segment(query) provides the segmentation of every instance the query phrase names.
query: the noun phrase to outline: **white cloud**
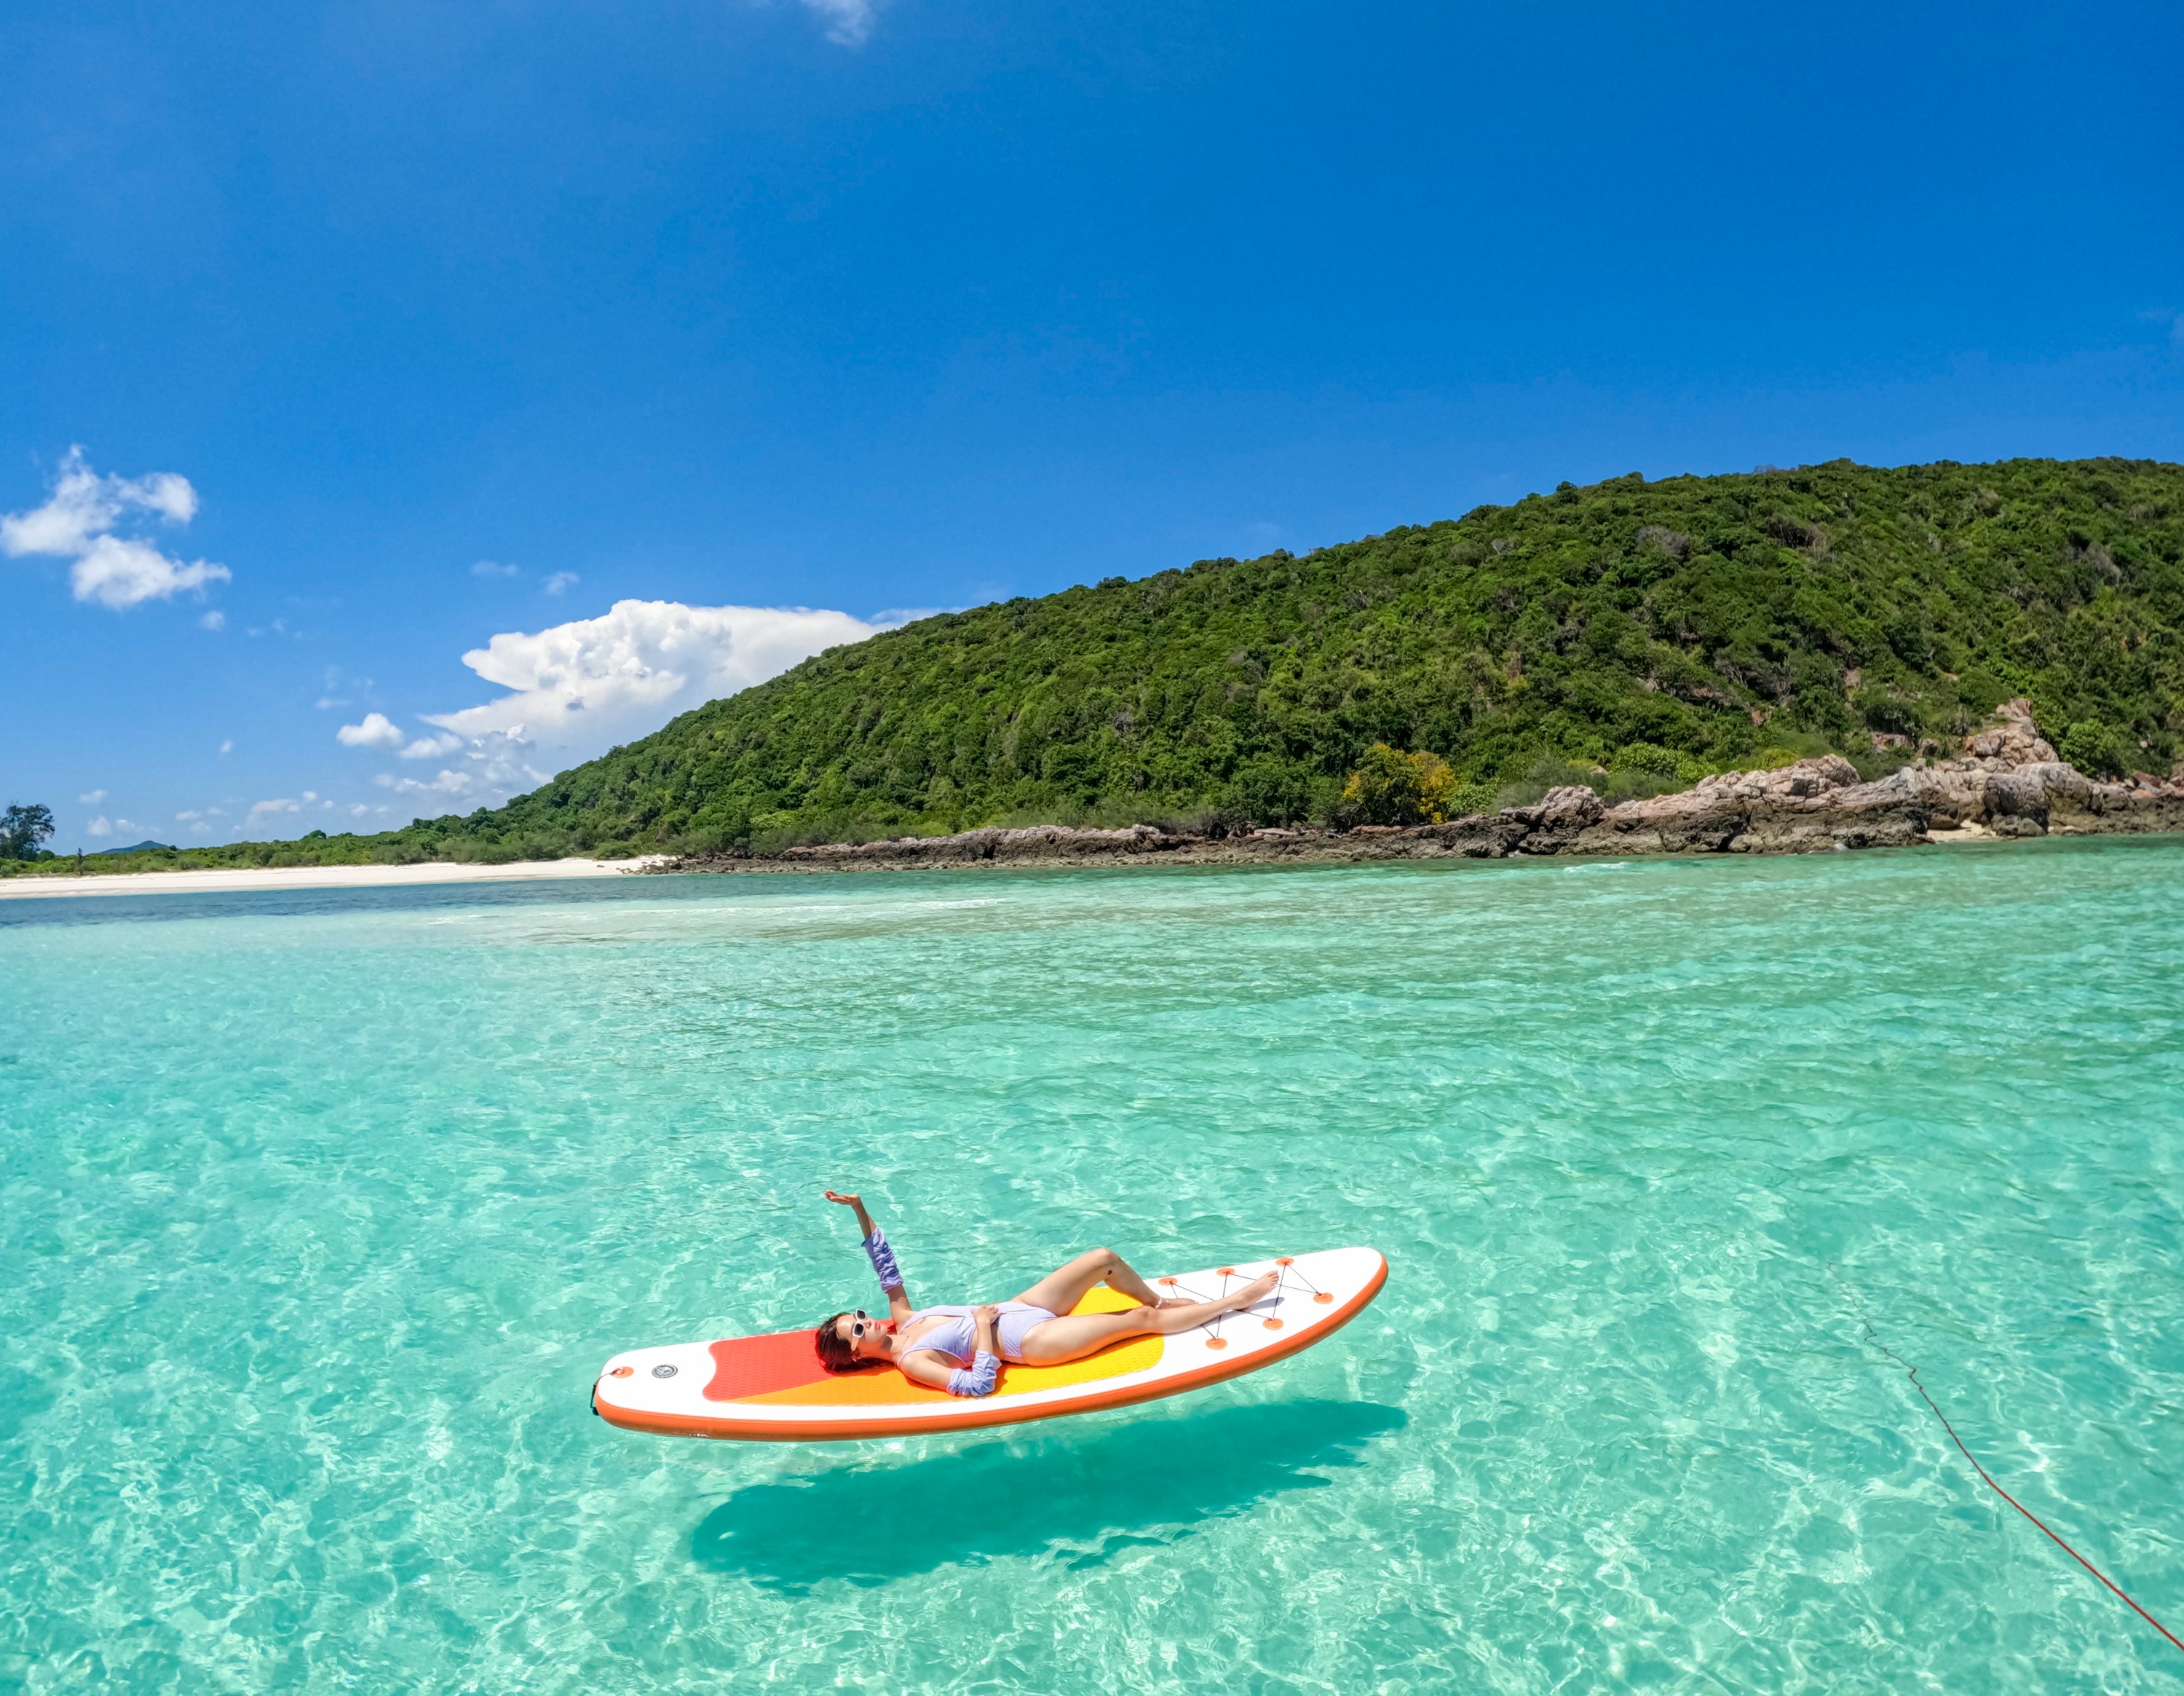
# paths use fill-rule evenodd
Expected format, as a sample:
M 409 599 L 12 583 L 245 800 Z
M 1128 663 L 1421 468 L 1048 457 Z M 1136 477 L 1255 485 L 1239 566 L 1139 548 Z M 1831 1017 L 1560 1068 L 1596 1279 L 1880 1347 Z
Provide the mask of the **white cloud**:
M 79 795 L 77 799 L 80 805 L 93 806 L 103 801 L 109 793 L 103 789 L 99 788 Z
M 488 560 L 480 560 L 473 564 L 470 570 L 472 576 L 482 577 L 511 577 L 518 574 L 520 569 L 516 566 Z
M 869 37 L 875 20 L 877 8 L 873 0 L 800 0 L 805 8 L 827 25 L 825 33 L 828 40 L 846 47 L 861 47 Z
M 374 780 L 395 795 L 489 802 L 536 787 L 558 771 L 649 734 L 682 712 L 767 679 L 824 649 L 862 640 L 889 626 L 838 611 L 800 608 L 693 607 L 679 602 L 619 601 L 606 614 L 531 633 L 504 633 L 464 656 L 465 663 L 487 680 L 512 692 L 480 706 L 422 718 L 446 734 L 413 740 L 398 750 L 404 760 L 447 759 L 430 780 L 382 773 Z M 384 735 L 371 745 L 394 746 Z
M 40 555 L 72 558 L 71 583 L 75 598 L 119 610 L 231 578 L 226 566 L 202 561 L 187 564 L 167 556 L 148 541 L 110 533 L 131 511 L 154 516 L 171 524 L 187 524 L 197 513 L 197 496 L 186 478 L 164 471 L 132 479 L 97 474 L 86 465 L 80 445 L 65 455 L 46 505 L 25 512 L 0 516 L 0 549 L 11 555 Z
M 407 740 L 405 734 L 382 713 L 371 711 L 359 724 L 340 726 L 337 732 L 337 741 L 344 746 L 360 747 L 398 748 Z
M 101 816 L 93 818 L 86 827 L 86 834 L 94 838 L 104 838 L 111 834 L 112 826 L 106 817 Z
M 218 752 L 222 755 L 226 755 L 232 751 L 234 745 L 231 739 L 226 739 L 220 743 Z
M 153 599 L 169 599 L 181 590 L 202 588 L 206 583 L 229 580 L 231 574 L 225 566 L 200 561 L 185 565 L 162 554 L 148 542 L 110 536 L 97 537 L 71 567 L 71 585 L 75 600 L 94 601 L 119 611 Z
M 543 592 L 549 596 L 560 597 L 571 587 L 581 581 L 577 572 L 561 571 L 550 573 L 543 584 Z
M 443 757 L 463 747 L 463 738 L 452 734 L 444 732 L 434 736 L 419 738 L 401 749 L 398 757 L 406 760 Z
M 47 504 L 29 512 L 0 517 L 0 543 L 11 555 L 41 554 L 65 556 L 83 551 L 93 538 L 111 530 L 129 508 L 156 512 L 171 522 L 186 523 L 195 516 L 198 499 L 186 478 L 172 473 L 155 473 L 136 479 L 98 475 L 86 466 L 81 445 L 71 447 L 63 461 Z
M 657 728 L 682 711 L 766 680 L 823 649 L 865 639 L 882 628 L 842 612 L 799 608 L 694 607 L 677 602 L 619 601 L 604 615 L 529 633 L 506 633 L 463 655 L 464 662 L 483 678 L 515 692 L 488 704 L 443 715 L 423 715 L 426 721 L 471 739 L 496 734 L 521 739 L 542 751 L 587 758 Z
M 315 791 L 304 790 L 299 798 L 280 798 L 258 801 L 252 806 L 243 823 L 235 828 L 257 829 L 267 821 L 286 814 L 299 813 L 309 805 L 317 802 L 320 798 Z
M 418 795 L 465 796 L 479 793 L 484 786 L 487 774 L 476 774 L 445 767 L 429 781 L 380 774 L 374 781 L 395 793 Z M 520 774 L 543 782 L 543 775 L 525 771 Z
M 204 613 L 198 621 L 200 627 L 209 631 L 217 631 L 225 628 L 226 617 L 224 612 L 215 609 Z

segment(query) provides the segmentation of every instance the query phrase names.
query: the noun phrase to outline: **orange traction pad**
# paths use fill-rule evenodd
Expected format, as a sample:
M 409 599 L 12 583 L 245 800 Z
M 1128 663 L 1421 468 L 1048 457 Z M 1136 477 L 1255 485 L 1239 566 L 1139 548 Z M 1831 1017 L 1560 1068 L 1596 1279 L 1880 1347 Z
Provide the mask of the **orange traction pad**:
M 917 1385 L 891 1367 L 839 1375 L 829 1374 L 816 1358 L 813 1329 L 719 1341 L 709 1345 L 716 1371 L 701 1393 L 709 1402 L 866 1407 L 955 1400 L 944 1392 Z M 1053 1367 L 1004 1365 L 994 1396 L 1020 1394 L 1105 1379 L 1149 1369 L 1163 1358 L 1163 1338 L 1156 1336 L 1130 1338 L 1083 1359 Z M 1094 1289 L 1072 1312 L 1078 1314 L 1128 1311 L 1139 1304 L 1102 1286 Z

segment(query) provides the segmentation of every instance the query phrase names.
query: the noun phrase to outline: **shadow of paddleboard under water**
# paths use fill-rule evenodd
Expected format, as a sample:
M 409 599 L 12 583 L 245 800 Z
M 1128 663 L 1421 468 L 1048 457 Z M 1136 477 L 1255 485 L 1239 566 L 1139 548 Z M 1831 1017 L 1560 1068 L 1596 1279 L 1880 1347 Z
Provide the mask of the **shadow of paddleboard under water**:
M 1367 1442 L 1407 1423 L 1401 1410 L 1371 1403 L 1310 1401 L 1219 1409 L 1196 1418 L 1145 1420 L 1084 1437 L 1059 1433 L 1012 1443 L 994 1442 L 907 1464 L 831 1470 L 740 1490 L 707 1515 L 693 1534 L 693 1558 L 701 1565 L 793 1595 L 832 1578 L 867 1587 L 951 1565 L 1050 1554 L 1073 1568 L 1099 1565 L 1130 1546 L 1173 1543 L 1206 1520 L 1235 1515 L 1283 1491 L 1326 1487 L 1332 1481 L 1309 1469 L 1357 1465 Z

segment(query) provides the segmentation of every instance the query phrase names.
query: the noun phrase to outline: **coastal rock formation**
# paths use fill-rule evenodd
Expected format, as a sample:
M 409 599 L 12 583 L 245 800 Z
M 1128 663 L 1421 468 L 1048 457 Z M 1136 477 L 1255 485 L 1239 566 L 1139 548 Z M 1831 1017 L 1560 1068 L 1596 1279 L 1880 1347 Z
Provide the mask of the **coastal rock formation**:
M 856 844 L 788 847 L 774 857 L 788 864 L 820 864 L 828 868 L 863 863 L 890 865 L 965 865 L 1000 861 L 1011 862 L 1145 856 L 1174 850 L 1200 839 L 1167 834 L 1151 825 L 1109 830 L 1046 825 L 1017 828 L 988 827 L 954 835 L 928 838 L 906 837 Z
M 1590 853 L 1793 852 L 1857 847 L 1908 845 L 1924 839 L 1929 812 L 1915 795 L 1862 782 L 1854 767 L 1841 756 L 1830 755 L 1771 771 L 1722 773 L 1678 794 L 1627 802 L 1609 810 L 1567 851 Z
M 2029 702 L 2007 702 L 1991 723 L 1966 737 L 1962 757 L 1934 762 L 1923 758 L 1869 783 L 1846 758 L 1834 753 L 1775 769 L 1716 774 L 1681 792 L 1607 806 L 1590 787 L 1555 788 L 1533 804 L 1414 827 L 1365 826 L 1346 831 L 1272 828 L 1223 836 L 1183 834 L 1143 824 L 1114 831 L 1056 826 L 983 828 L 950 836 L 793 847 L 768 856 L 676 862 L 672 868 L 722 870 L 911 869 L 1000 863 L 1238 863 L 1263 861 L 1357 862 L 1401 859 L 1810 852 L 2040 834 L 2184 831 L 2184 773 L 2164 780 L 2139 773 L 2121 782 L 2097 782 L 2061 760 L 2036 728 Z
M 1994 722 L 1966 738 L 1962 759 L 1908 765 L 1869 787 L 1914 796 L 1928 808 L 1930 836 L 2037 836 L 2053 831 L 2067 834 L 2168 831 L 2184 828 L 2184 784 L 2136 773 L 2120 783 L 2096 781 L 2059 758 L 2053 747 L 2036 733 L 2029 702 L 2018 699 L 1999 708 Z

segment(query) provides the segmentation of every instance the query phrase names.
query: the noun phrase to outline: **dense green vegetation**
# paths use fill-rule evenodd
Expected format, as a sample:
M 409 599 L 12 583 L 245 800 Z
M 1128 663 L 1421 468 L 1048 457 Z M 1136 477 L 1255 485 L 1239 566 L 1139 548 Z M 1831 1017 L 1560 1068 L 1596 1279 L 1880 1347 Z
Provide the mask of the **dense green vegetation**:
M 508 857 L 941 832 L 994 821 L 1227 818 L 1261 823 L 1340 815 L 1346 781 L 1374 744 L 1440 756 L 1453 769 L 1451 812 L 1575 773 L 1608 787 L 1670 788 L 1710 771 L 1836 748 L 1871 769 L 1909 752 L 1877 753 L 1875 734 L 1947 745 L 2008 696 L 2030 695 L 2043 729 L 2087 771 L 2170 770 L 2184 745 L 2184 466 L 2102 459 L 1876 469 L 1849 464 L 1651 483 L 1634 475 L 1310 553 L 1223 560 L 945 615 L 811 660 L 772 682 L 703 707 L 497 810 L 425 822 L 381 836 L 131 856 L 140 865 L 348 858 Z

